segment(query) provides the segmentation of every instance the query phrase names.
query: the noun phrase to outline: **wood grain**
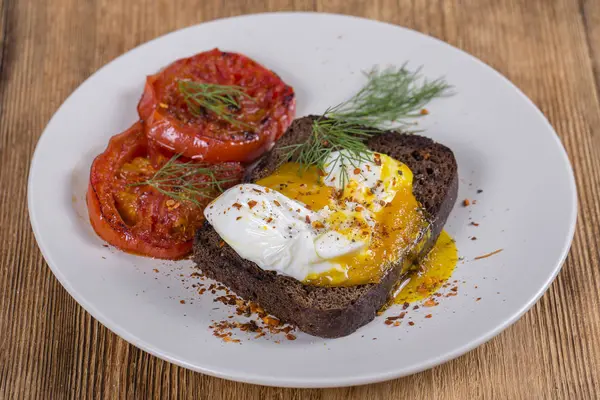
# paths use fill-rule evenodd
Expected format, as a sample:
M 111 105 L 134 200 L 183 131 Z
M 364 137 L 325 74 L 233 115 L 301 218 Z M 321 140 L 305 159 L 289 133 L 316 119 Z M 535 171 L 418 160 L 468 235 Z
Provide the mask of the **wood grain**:
M 90 398 L 299 399 L 389 398 L 492 399 L 591 399 L 600 397 L 600 87 L 600 2 L 596 0 L 397 0 L 360 1 L 356 0 L 183 1 L 117 0 L 79 1 L 0 0 L 0 399 L 27 398 L 57 399 Z M 343 389 L 305 390 L 269 388 L 231 382 L 194 373 L 160 360 L 129 345 L 95 321 L 63 289 L 47 267 L 35 243 L 27 217 L 26 180 L 33 148 L 48 120 L 72 90 L 103 64 L 137 45 L 169 31 L 211 19 L 249 13 L 283 10 L 310 10 L 358 15 L 403 25 L 439 38 L 475 55 L 507 76 L 538 105 L 559 133 L 572 161 L 579 191 L 579 220 L 572 249 L 564 268 L 545 296 L 516 324 L 491 341 L 459 359 L 420 374 L 380 384 Z

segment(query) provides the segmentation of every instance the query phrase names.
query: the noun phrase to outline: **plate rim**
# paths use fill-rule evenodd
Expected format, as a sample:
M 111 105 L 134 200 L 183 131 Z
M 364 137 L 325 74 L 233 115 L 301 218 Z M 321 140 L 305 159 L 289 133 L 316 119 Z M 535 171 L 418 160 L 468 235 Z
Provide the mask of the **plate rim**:
M 211 376 L 239 382 L 269 386 L 300 388 L 321 388 L 354 386 L 385 381 L 418 373 L 449 361 L 463 355 L 490 340 L 519 320 L 541 297 L 548 289 L 562 268 L 570 251 L 577 223 L 578 207 L 578 197 L 574 171 L 567 152 L 559 136 L 546 117 L 530 98 L 505 76 L 495 69 L 478 58 L 440 39 L 400 25 L 363 17 L 334 13 L 312 12 L 296 12 L 282 11 L 247 14 L 210 20 L 187 26 L 161 35 L 139 45 L 112 59 L 91 74 L 66 97 L 47 123 L 38 140 L 31 158 L 27 184 L 27 200 L 29 220 L 39 249 L 47 264 L 56 278 L 69 294 L 79 305 L 102 325 L 132 345 L 157 357 L 184 368 Z M 216 24 L 226 20 L 245 19 L 267 16 L 297 16 L 297 15 L 329 17 L 358 20 L 387 25 L 440 43 L 461 53 L 476 63 L 492 72 L 520 95 L 536 112 L 553 134 L 553 138 L 558 146 L 561 158 L 567 168 L 572 207 L 569 211 L 570 226 L 563 245 L 560 259 L 554 267 L 552 273 L 543 285 L 517 312 L 497 326 L 475 339 L 459 347 L 411 366 L 391 370 L 385 373 L 350 375 L 342 379 L 314 378 L 273 378 L 245 372 L 212 369 L 191 364 L 142 340 L 119 325 L 85 300 L 62 274 L 41 239 L 41 234 L 32 209 L 34 208 L 32 195 L 34 170 L 39 158 L 38 153 L 48 127 L 67 102 L 77 93 L 88 80 L 118 60 L 172 34 L 193 29 L 201 25 Z

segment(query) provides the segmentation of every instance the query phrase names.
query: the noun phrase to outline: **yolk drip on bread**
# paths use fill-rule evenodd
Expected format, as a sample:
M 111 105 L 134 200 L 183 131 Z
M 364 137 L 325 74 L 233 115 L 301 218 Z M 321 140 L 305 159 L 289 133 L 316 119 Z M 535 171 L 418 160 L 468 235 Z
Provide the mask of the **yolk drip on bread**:
M 362 163 L 348 169 L 346 176 L 335 166 L 335 159 L 325 166 L 325 173 L 314 167 L 310 167 L 299 174 L 300 165 L 295 163 L 284 164 L 272 175 L 257 182 L 257 184 L 277 191 L 290 198 L 304 204 L 312 211 L 325 215 L 324 221 L 313 222 L 313 226 L 325 225 L 339 233 L 352 243 L 365 243 L 355 250 L 327 260 L 338 267 L 327 270 L 308 274 L 303 281 L 314 285 L 327 286 L 347 286 L 378 282 L 390 265 L 405 255 L 423 237 L 428 225 L 420 210 L 420 206 L 412 192 L 412 173 L 407 166 L 383 154 L 374 153 L 372 163 Z M 345 179 L 344 185 L 339 181 Z
M 393 302 L 397 304 L 409 303 L 421 300 L 430 296 L 442 287 L 448 280 L 452 274 L 456 266 L 458 259 L 458 252 L 455 241 L 452 238 L 446 231 L 442 231 L 434 246 L 427 256 L 417 265 L 415 265 L 408 277 L 400 284 L 400 288 L 394 296 Z M 450 290 L 448 294 L 456 293 Z

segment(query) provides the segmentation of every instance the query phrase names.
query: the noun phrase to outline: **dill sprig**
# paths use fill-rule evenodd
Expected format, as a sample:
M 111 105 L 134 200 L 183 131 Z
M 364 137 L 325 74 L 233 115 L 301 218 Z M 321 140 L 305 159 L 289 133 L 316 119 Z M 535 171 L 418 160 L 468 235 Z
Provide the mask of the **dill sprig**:
M 285 152 L 283 157 L 284 161 L 293 158 L 300 166 L 300 173 L 304 172 L 311 166 L 317 166 L 320 170 L 325 170 L 325 163 L 329 158 L 330 163 L 341 165 L 341 186 L 344 187 L 349 178 L 345 166 L 350 165 L 354 168 L 359 167 L 361 162 L 367 162 L 371 153 L 364 141 L 377 132 L 373 129 L 358 127 L 353 123 L 341 120 L 320 118 L 313 122 L 311 135 L 306 142 L 282 147 L 281 149 Z M 334 159 L 330 159 L 330 155 L 335 151 L 339 151 Z M 332 168 L 326 178 L 329 178 L 333 170 Z
M 409 124 L 406 120 L 423 116 L 422 110 L 425 105 L 435 98 L 451 95 L 451 86 L 441 78 L 430 81 L 421 77 L 421 67 L 414 72 L 408 71 L 406 64 L 399 68 L 391 67 L 381 70 L 377 66 L 365 74 L 368 80 L 365 86 L 350 99 L 328 110 L 325 114 L 328 118 L 341 120 L 359 125 L 383 128 L 394 126 L 405 126 Z
M 391 67 L 381 70 L 376 67 L 366 73 L 367 81 L 366 85 L 350 99 L 326 110 L 323 116 L 314 120 L 311 135 L 306 142 L 282 147 L 283 160 L 293 159 L 300 164 L 300 174 L 312 165 L 325 171 L 325 162 L 335 150 L 339 152 L 332 162 L 339 163 L 341 172 L 341 184 L 343 188 L 348 180 L 347 166 L 358 167 L 361 162 L 370 161 L 371 152 L 364 142 L 384 129 L 409 126 L 408 120 L 423 116 L 422 108 L 432 99 L 451 95 L 450 91 L 451 87 L 441 78 L 431 81 L 421 78 L 420 68 L 411 73 L 404 64 L 401 68 Z
M 245 92 L 241 86 L 206 83 L 188 80 L 178 80 L 178 89 L 184 99 L 191 114 L 197 117 L 203 117 L 207 112 L 211 112 L 221 119 L 230 123 L 230 124 L 250 128 L 250 126 L 244 122 L 237 119 L 234 112 L 240 109 L 240 99 L 243 98 L 253 100 L 253 98 Z
M 170 158 L 160 169 L 156 171 L 152 177 L 144 181 L 131 184 L 131 186 L 140 186 L 147 185 L 153 188 L 159 192 L 179 202 L 190 202 L 199 207 L 204 207 L 200 200 L 210 200 L 214 198 L 223 191 L 223 187 L 226 183 L 235 182 L 235 178 L 220 177 L 229 172 L 234 172 L 234 169 L 225 164 L 212 165 L 193 163 L 195 162 L 178 162 L 179 155 L 177 154 Z

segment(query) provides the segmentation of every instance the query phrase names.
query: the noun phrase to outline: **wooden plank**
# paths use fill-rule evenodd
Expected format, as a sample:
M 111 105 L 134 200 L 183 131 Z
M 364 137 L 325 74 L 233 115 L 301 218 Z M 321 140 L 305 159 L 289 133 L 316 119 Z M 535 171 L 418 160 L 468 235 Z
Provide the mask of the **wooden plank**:
M 4 56 L 4 50 L 6 46 L 6 40 L 8 24 L 7 22 L 8 10 L 8 2 L 5 0 L 0 0 L 0 72 L 2 68 Z M 1 76 L 1 71 L 0 75 Z
M 599 83 L 600 81 L 600 5 L 597 1 L 591 0 L 584 0 L 580 2 L 580 11 L 584 28 L 585 28 L 585 40 L 590 52 L 593 68 L 595 75 L 595 80 L 598 91 L 600 93 Z
M 600 4 L 593 0 L 464 0 L 459 6 L 452 0 L 382 0 L 367 2 L 355 0 L 183 1 L 117 0 L 77 1 L 0 0 L 0 61 L 0 175 L 0 398 L 195 398 L 332 399 L 359 398 L 429 398 L 452 399 L 479 398 L 597 398 L 600 394 L 600 149 L 600 109 L 597 86 L 600 61 Z M 211 19 L 269 10 L 314 10 L 359 15 L 403 25 L 440 38 L 475 55 L 506 75 L 540 107 L 558 132 L 571 158 L 579 190 L 580 214 L 574 245 L 563 271 L 540 302 L 515 325 L 490 342 L 460 358 L 432 370 L 390 382 L 345 389 L 303 390 L 270 388 L 229 382 L 188 371 L 160 360 L 129 345 L 95 321 L 61 287 L 43 261 L 30 230 L 26 207 L 26 181 L 31 153 L 47 121 L 72 90 L 103 64 L 141 43 L 172 30 Z

